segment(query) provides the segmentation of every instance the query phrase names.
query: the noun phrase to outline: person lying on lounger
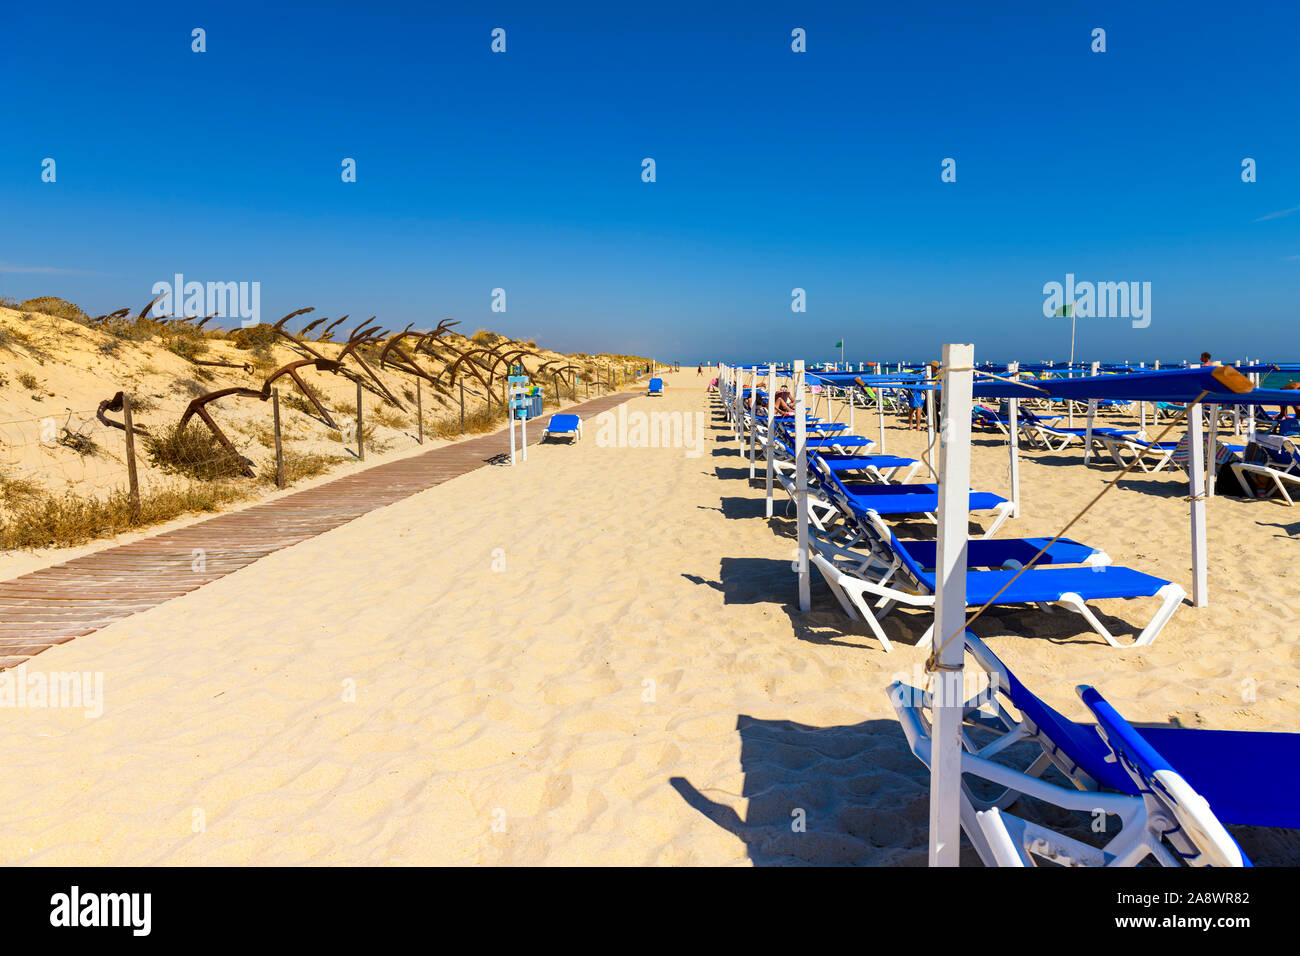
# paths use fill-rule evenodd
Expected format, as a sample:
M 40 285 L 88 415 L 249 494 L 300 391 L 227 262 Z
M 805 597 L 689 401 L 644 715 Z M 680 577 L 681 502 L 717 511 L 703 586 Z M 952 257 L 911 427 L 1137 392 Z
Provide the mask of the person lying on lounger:
M 1295 414 L 1297 418 L 1300 418 L 1300 404 L 1290 406 L 1282 405 L 1279 409 L 1279 419 L 1287 418 L 1289 410 Z M 1283 390 L 1300 390 L 1300 381 L 1295 381 L 1287 384 L 1282 387 Z
M 784 386 L 776 392 L 775 399 L 775 410 L 777 415 L 782 416 L 791 416 L 795 414 L 795 408 L 789 388 Z

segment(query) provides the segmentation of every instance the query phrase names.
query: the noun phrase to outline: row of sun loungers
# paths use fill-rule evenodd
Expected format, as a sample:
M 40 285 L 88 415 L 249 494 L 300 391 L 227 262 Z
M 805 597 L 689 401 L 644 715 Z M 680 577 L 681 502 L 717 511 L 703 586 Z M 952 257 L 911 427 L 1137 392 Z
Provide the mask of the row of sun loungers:
M 938 485 L 910 481 L 920 463 L 907 457 L 870 455 L 871 440 L 839 434 L 832 439 L 808 439 L 808 498 L 812 551 L 810 559 L 849 618 L 864 621 L 886 650 L 893 649 L 881 622 L 896 607 L 933 608 L 935 598 L 934 542 L 900 541 L 884 519 L 922 516 L 933 521 L 938 508 Z M 1090 602 L 1112 599 L 1156 598 L 1160 603 L 1149 621 L 1130 646 L 1146 646 L 1154 641 L 1186 596 L 1181 585 L 1129 568 L 1114 566 L 1104 552 L 1070 540 L 1057 541 L 1032 567 L 1007 586 L 1013 576 L 1046 542 L 1040 539 L 993 539 L 1012 511 L 1012 503 L 999 495 L 971 490 L 969 504 L 971 513 L 991 515 L 982 539 L 968 544 L 967 604 L 1034 605 L 1048 611 L 1057 606 L 1080 614 L 1094 631 L 1115 648 L 1125 646 L 1088 606 Z M 793 419 L 777 420 L 771 437 L 761 416 L 753 426 L 758 446 L 773 457 L 774 475 L 793 503 L 798 493 L 794 477 Z M 814 421 L 807 426 L 810 435 L 826 430 Z M 900 482 L 892 480 L 904 469 L 908 470 Z
M 963 707 L 960 825 L 984 864 L 992 866 L 1080 865 L 1131 866 L 1152 860 L 1163 865 L 1250 866 L 1249 859 L 1224 824 L 1300 828 L 1300 734 L 1133 727 L 1093 688 L 1078 689 L 1096 724 L 1072 722 L 1032 694 L 974 634 L 964 635 L 967 656 L 987 677 L 986 687 Z M 880 622 L 894 607 L 934 608 L 936 541 L 900 539 L 885 518 L 918 515 L 933 519 L 938 506 L 937 485 L 911 482 L 920 462 L 910 458 L 870 454 L 872 443 L 813 420 L 809 422 L 807 450 L 811 560 L 850 619 L 865 621 L 887 652 L 892 646 Z M 966 603 L 1061 607 L 1077 612 L 1112 646 L 1122 646 L 1088 607 L 1090 601 L 1155 597 L 1160 605 L 1131 647 L 1151 644 L 1185 597 L 1180 585 L 1114 563 L 1105 552 L 1072 539 L 992 538 L 1010 515 L 1010 503 L 996 495 L 971 491 L 970 511 L 993 516 L 983 538 L 967 541 Z M 888 690 L 911 750 L 928 767 L 931 762 L 930 694 L 897 681 Z M 1172 459 L 1177 443 L 1150 443 L 1129 431 L 1093 428 L 1094 442 L 1122 466 L 1133 455 L 1144 470 L 1158 470 Z M 745 420 L 785 491 L 795 499 L 793 418 L 778 420 L 770 436 L 763 417 Z M 1276 481 L 1289 503 L 1288 484 L 1300 485 L 1300 452 L 1289 441 L 1271 462 L 1237 466 Z M 1086 433 L 1032 418 L 1020 423 L 1049 447 L 1063 448 Z M 977 422 L 1009 434 L 1009 423 L 987 408 L 975 414 Z M 1053 828 L 1066 818 L 1059 811 L 1076 811 L 1078 824 L 1070 833 Z M 1024 816 L 1033 801 L 1058 808 L 1054 814 Z M 1099 812 L 1119 819 L 1119 827 L 1095 825 Z M 1033 567 L 1010 579 L 1042 550 Z M 921 641 L 931 643 L 933 626 Z

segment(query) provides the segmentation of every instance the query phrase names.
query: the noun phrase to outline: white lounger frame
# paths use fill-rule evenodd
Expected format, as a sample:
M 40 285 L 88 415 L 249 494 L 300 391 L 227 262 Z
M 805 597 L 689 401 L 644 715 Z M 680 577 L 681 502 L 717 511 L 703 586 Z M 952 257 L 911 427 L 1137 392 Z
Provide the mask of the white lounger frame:
M 865 621 L 887 652 L 893 649 L 880 623 L 884 616 L 897 605 L 933 609 L 936 596 L 910 574 L 897 555 L 874 542 L 866 542 L 873 550 L 868 554 L 853 550 L 850 545 L 865 542 L 865 537 L 849 542 L 837 542 L 815 531 L 810 539 L 815 548 L 810 558 L 850 618 Z M 1143 647 L 1152 643 L 1167 624 L 1185 596 L 1184 588 L 1170 581 L 1155 594 L 1161 603 L 1145 628 L 1131 644 L 1123 644 L 1102 624 L 1080 595 L 1074 592 L 1065 592 L 1054 602 L 1037 604 L 1042 609 L 1049 612 L 1055 603 L 1082 616 L 1089 626 L 1114 648 Z M 878 514 L 869 513 L 868 517 L 878 525 L 877 541 L 889 541 L 889 534 Z M 1086 564 L 1098 567 L 1110 564 L 1112 560 L 1103 552 L 1097 552 Z M 917 644 L 926 648 L 933 640 L 932 624 Z
M 1110 457 L 1119 467 L 1124 468 L 1129 466 L 1131 459 L 1125 459 L 1123 453 L 1128 452 L 1132 459 L 1136 459 L 1137 466 L 1145 473 L 1155 473 L 1161 471 L 1171 462 L 1175 447 L 1161 448 L 1133 438 L 1094 434 L 1094 438 L 1100 442 Z
M 1163 865 L 1243 866 L 1242 854 L 1206 802 L 1178 773 L 1156 771 L 1156 787 L 1138 796 L 1097 791 L 1095 782 L 1075 768 L 1027 719 L 1010 716 L 993 692 L 983 691 L 963 706 L 968 722 L 991 710 L 1008 731 L 983 748 L 977 747 L 963 728 L 960 824 L 983 862 L 989 866 L 1036 866 L 1038 858 L 1065 866 L 1135 866 L 1150 856 Z M 1024 796 L 1095 817 L 1098 811 L 1120 817 L 1121 832 L 1099 848 L 1004 811 Z M 928 768 L 931 754 L 930 694 L 895 681 L 888 693 L 913 752 Z M 989 759 L 1013 745 L 1033 738 L 1044 750 L 1028 769 L 1020 771 Z M 1005 788 L 993 801 L 979 801 L 965 780 L 968 774 Z M 1079 789 L 1071 789 L 1041 780 L 1039 775 L 1055 764 Z M 967 649 L 979 659 L 980 642 L 967 634 Z M 985 666 L 992 686 L 1001 679 L 1000 668 Z
M 580 441 L 582 437 L 582 422 L 579 418 L 576 428 L 572 430 L 558 431 L 553 432 L 548 428 L 543 430 L 541 437 L 543 441 L 550 435 L 555 435 L 559 436 L 570 435 L 574 436 L 575 441 Z
M 1272 498 L 1274 492 L 1283 499 L 1287 506 L 1294 506 L 1295 503 L 1287 487 L 1288 484 L 1293 484 L 1300 488 L 1300 473 L 1286 470 L 1264 463 L 1254 463 L 1239 462 L 1230 464 L 1231 469 L 1243 488 L 1252 489 L 1253 485 L 1246 479 L 1245 474 L 1253 474 L 1262 475 L 1272 481 L 1272 491 L 1257 500 Z M 1300 461 L 1300 450 L 1291 439 L 1283 439 L 1283 447 L 1286 452 L 1290 453 L 1294 461 Z

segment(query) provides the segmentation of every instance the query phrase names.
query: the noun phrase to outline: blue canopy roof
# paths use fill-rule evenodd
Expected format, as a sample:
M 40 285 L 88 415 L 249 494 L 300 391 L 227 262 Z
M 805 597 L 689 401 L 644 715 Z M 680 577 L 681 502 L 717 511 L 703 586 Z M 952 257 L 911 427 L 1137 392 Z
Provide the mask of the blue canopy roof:
M 1300 405 L 1300 391 L 1256 388 L 1241 392 L 1235 391 L 1229 384 L 1235 378 L 1239 388 L 1243 383 L 1237 370 L 1228 365 L 1092 376 L 1069 379 L 1063 378 L 1041 379 L 1026 383 L 1014 383 L 984 378 L 977 374 L 973 389 L 976 398 L 1056 398 L 1082 400 L 1095 399 L 1116 399 L 1126 401 L 1202 402 L 1218 404 Z

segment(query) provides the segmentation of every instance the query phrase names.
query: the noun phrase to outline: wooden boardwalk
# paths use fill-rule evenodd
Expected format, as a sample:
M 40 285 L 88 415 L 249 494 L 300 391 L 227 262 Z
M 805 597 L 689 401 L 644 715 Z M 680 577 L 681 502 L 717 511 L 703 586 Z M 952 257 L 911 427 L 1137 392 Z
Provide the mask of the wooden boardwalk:
M 50 647 L 91 633 L 118 620 L 150 608 L 238 570 L 271 553 L 328 531 L 360 516 L 475 469 L 509 451 L 509 435 L 506 431 L 464 440 L 389 463 L 377 465 L 301 491 L 123 545 L 102 550 L 0 583 L 0 670 L 12 667 Z M 592 399 L 563 410 L 589 417 L 627 401 L 637 393 L 621 393 Z M 530 445 L 540 440 L 541 420 L 528 431 Z

